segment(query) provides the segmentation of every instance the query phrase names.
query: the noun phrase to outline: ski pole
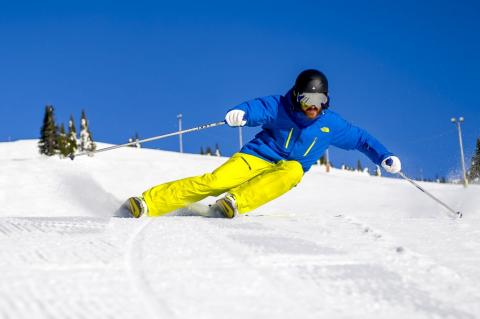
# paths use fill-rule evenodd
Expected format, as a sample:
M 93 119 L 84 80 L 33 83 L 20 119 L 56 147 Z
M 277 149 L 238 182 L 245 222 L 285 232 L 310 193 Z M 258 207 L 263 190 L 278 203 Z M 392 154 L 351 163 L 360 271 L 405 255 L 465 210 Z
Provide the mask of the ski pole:
M 75 155 L 73 153 L 70 157 L 73 161 L 74 157 L 75 157 L 103 152 L 112 150 L 132 145 L 148 142 L 165 138 L 178 135 L 192 132 L 219 126 L 226 124 L 225 120 L 220 122 L 217 122 L 203 125 L 188 129 L 184 130 L 157 136 L 127 143 L 119 145 L 115 145 L 90 152 L 86 151 Z
M 431 198 L 444 207 L 455 217 L 461 218 L 462 217 L 462 213 L 460 211 L 456 211 L 446 204 L 430 193 L 423 188 L 417 183 L 413 180 L 405 175 L 402 171 L 397 174 L 409 182 L 421 191 Z

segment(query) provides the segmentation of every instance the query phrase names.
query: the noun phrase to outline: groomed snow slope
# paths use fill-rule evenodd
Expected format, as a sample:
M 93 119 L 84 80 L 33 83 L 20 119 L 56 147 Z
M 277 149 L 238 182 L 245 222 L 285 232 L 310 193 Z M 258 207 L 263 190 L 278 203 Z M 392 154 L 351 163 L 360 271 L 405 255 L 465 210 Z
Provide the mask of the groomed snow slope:
M 20 141 L 0 144 L 0 318 L 342 318 L 480 318 L 480 188 L 426 183 L 421 185 L 464 213 L 463 220 L 450 220 L 441 207 L 405 181 L 334 170 L 329 174 L 314 166 L 297 187 L 281 198 L 244 216 L 231 220 L 186 216 L 133 219 L 111 218 L 112 213 L 127 198 L 156 184 L 212 170 L 227 159 L 143 149 L 125 148 L 72 161 L 41 157 L 37 154 L 36 141 Z

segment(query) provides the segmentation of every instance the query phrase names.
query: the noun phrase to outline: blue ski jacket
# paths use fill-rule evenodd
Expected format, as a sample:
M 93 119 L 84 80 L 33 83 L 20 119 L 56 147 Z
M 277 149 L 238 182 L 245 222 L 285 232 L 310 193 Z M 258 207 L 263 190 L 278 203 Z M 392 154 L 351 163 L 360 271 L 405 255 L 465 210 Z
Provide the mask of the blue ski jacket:
M 291 100 L 291 89 L 285 96 L 275 95 L 257 98 L 240 104 L 230 110 L 243 110 L 245 114 L 246 125 L 253 127 L 261 125 L 263 129 L 250 142 L 243 146 L 240 152 L 256 156 L 273 163 L 283 160 L 294 160 L 300 162 L 305 173 L 316 162 L 330 145 L 348 150 L 357 149 L 363 153 L 378 165 L 387 157 L 393 154 L 386 149 L 381 143 L 366 131 L 349 123 L 336 113 L 327 109 L 322 111 L 316 119 L 310 119 L 302 112 L 297 110 Z

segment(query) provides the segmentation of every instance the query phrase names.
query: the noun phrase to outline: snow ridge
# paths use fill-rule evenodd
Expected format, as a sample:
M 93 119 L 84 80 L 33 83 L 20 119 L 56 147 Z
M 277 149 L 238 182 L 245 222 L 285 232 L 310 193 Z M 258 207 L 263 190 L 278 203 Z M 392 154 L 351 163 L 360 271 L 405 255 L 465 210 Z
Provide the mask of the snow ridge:
M 151 287 L 144 273 L 145 271 L 143 264 L 143 241 L 145 237 L 145 229 L 152 223 L 153 219 L 143 219 L 141 224 L 131 235 L 127 243 L 127 252 L 125 255 L 125 261 L 129 276 L 132 283 L 132 286 L 136 288 L 131 298 L 140 298 L 146 305 L 152 318 L 175 318 L 172 312 L 162 300 L 155 296 L 155 293 Z

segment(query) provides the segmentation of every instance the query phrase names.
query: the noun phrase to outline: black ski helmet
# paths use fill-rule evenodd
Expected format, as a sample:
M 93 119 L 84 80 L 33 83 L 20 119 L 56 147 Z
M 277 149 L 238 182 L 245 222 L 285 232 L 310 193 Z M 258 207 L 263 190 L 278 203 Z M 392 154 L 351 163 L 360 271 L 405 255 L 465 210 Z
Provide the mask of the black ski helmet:
M 309 69 L 301 72 L 297 77 L 295 84 L 294 89 L 296 93 L 323 93 L 328 94 L 328 81 L 325 75 L 321 72 L 317 70 L 313 69 Z
M 324 93 L 328 96 L 328 81 L 325 75 L 321 72 L 317 70 L 313 69 L 308 69 L 301 72 L 297 77 L 293 89 L 293 93 L 295 96 L 301 93 Z M 322 107 L 325 109 L 329 106 L 329 101 Z

